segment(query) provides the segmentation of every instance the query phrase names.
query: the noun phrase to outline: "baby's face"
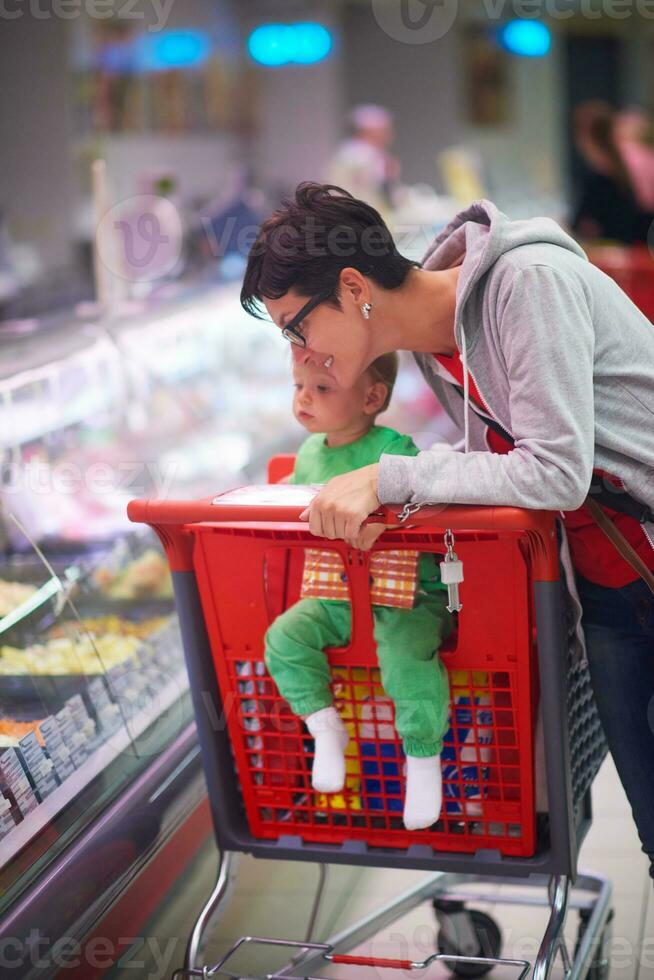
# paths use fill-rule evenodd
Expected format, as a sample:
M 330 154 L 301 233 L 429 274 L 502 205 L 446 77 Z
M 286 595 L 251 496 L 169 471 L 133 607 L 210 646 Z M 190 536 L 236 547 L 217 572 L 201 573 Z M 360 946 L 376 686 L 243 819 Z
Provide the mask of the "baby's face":
M 318 368 L 312 362 L 304 364 L 294 364 L 293 369 L 294 388 L 293 411 L 297 420 L 311 433 L 336 433 L 364 423 L 369 416 L 364 407 L 370 385 L 370 381 L 365 373 L 351 388 L 341 388 L 333 376 L 323 368 Z

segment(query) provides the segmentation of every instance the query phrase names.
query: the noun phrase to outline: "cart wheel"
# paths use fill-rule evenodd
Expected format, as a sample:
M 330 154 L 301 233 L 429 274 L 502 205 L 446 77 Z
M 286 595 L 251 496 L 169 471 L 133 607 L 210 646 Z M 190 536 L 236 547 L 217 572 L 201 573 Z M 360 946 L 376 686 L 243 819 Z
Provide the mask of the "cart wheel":
M 501 931 L 494 919 L 480 910 L 460 908 L 451 916 L 434 902 L 440 926 L 437 943 L 439 953 L 450 955 L 463 955 L 498 958 L 501 952 L 502 938 Z M 454 976 L 464 978 L 474 978 L 483 976 L 493 969 L 493 965 L 461 962 L 452 964 L 444 960 L 444 964 Z M 476 949 L 471 950 L 469 945 L 463 943 L 463 937 L 457 938 L 457 929 L 456 916 L 466 916 L 476 938 Z
M 613 930 L 612 921 L 614 917 L 614 912 L 611 908 L 604 927 L 596 946 L 593 959 L 587 974 L 587 980 L 608 980 L 610 972 L 610 947 Z M 586 909 L 581 909 L 579 913 L 579 925 L 575 947 L 575 959 L 578 952 L 581 941 L 588 927 L 591 911 Z

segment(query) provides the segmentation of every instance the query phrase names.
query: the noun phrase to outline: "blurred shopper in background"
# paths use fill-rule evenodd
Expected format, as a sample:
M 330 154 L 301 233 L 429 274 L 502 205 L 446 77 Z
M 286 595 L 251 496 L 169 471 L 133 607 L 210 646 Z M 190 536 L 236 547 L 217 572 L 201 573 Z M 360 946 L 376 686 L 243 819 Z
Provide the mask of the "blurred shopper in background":
M 616 143 L 628 172 L 638 204 L 654 220 L 654 119 L 641 109 L 628 109 L 617 114 L 615 125 L 615 135 Z
M 393 117 L 388 110 L 378 105 L 368 104 L 356 106 L 349 115 L 351 134 L 341 145 L 328 167 L 326 177 L 330 183 L 349 188 L 354 196 L 369 203 L 382 213 L 387 214 L 396 202 L 396 194 L 400 177 L 400 161 L 389 152 L 394 139 Z
M 616 134 L 618 113 L 607 103 L 597 99 L 579 104 L 575 109 L 573 117 L 573 134 L 576 147 L 584 163 L 584 171 L 577 188 L 571 227 L 577 236 L 585 240 L 609 240 L 627 244 L 646 241 L 651 218 L 638 201 L 630 171 L 619 148 Z

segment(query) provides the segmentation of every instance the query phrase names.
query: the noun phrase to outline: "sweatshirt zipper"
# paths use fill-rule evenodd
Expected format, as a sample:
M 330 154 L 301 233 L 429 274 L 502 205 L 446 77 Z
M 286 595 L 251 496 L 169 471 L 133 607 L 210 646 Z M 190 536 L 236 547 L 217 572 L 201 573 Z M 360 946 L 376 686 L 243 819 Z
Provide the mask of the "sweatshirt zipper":
M 480 396 L 482 401 L 486 407 L 486 414 L 510 436 L 515 441 L 515 436 L 507 426 L 500 422 L 496 414 L 492 412 L 488 401 L 481 389 L 470 367 L 468 365 L 468 371 Z M 464 412 L 465 410 L 465 403 L 464 405 Z

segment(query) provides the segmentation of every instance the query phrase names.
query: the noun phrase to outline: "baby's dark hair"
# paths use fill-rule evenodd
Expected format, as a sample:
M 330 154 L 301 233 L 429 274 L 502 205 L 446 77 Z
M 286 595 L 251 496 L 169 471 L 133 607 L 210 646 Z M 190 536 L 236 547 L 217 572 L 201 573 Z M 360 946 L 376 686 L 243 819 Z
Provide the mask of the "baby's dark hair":
M 388 408 L 390 402 L 398 372 L 399 364 L 398 354 L 394 351 L 380 356 L 368 367 L 367 372 L 371 377 L 374 382 L 383 382 L 387 387 L 387 395 L 383 405 L 377 414 L 380 414 Z

